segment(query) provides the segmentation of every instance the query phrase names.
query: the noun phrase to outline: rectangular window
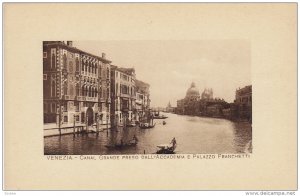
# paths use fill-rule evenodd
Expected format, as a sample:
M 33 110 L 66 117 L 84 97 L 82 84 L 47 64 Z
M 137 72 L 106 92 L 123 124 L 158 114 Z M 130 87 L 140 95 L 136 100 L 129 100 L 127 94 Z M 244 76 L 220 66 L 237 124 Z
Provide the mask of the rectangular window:
M 79 122 L 79 115 L 75 116 L 76 123 L 77 122 Z
M 44 113 L 47 113 L 47 105 L 48 104 L 44 103 Z
M 75 111 L 78 112 L 79 110 L 79 102 L 76 101 L 74 104 L 75 108 Z
M 43 74 L 43 80 L 47 80 L 47 74 Z
M 52 107 L 51 111 L 52 113 L 56 113 L 56 104 L 54 103 L 52 103 Z
M 63 111 L 66 112 L 67 112 L 67 103 L 66 101 L 63 105 Z
M 47 52 L 43 52 L 43 58 L 47 58 Z
M 68 116 L 64 116 L 64 122 L 68 122 Z

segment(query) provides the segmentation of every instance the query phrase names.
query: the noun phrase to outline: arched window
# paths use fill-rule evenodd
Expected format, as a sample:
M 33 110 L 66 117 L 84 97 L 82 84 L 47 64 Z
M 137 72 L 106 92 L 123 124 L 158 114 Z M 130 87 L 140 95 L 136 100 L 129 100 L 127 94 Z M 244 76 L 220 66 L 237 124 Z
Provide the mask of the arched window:
M 52 65 L 51 63 L 51 68 L 55 68 L 56 66 L 56 60 L 54 52 L 52 55 L 52 61 L 51 59 L 52 63 L 51 61 Z
M 76 96 L 79 96 L 79 93 L 80 89 L 78 83 L 76 86 Z
M 65 95 L 69 94 L 67 93 L 68 89 L 67 87 L 67 83 L 65 81 L 64 86 L 64 95 Z
M 84 71 L 85 65 L 84 61 L 82 59 L 82 64 L 81 68 L 82 66 L 82 71 Z
M 82 92 L 81 90 L 82 96 L 85 96 L 85 89 L 83 85 L 82 87 Z
M 65 53 L 63 56 L 63 65 L 64 69 L 67 69 L 67 58 Z
M 79 61 L 77 56 L 76 61 L 76 71 L 79 71 Z
M 89 93 L 88 96 L 91 97 L 91 90 L 92 92 L 91 87 L 89 87 L 89 91 L 88 89 Z
M 94 97 L 94 88 L 92 88 L 91 91 L 91 97 Z
M 95 96 L 96 98 L 98 94 L 97 89 L 96 87 L 95 89 Z
M 88 64 L 88 71 L 90 74 L 91 70 L 91 66 L 89 62 Z
M 56 86 L 55 81 L 52 81 L 51 88 L 51 97 L 55 97 L 56 93 L 55 90 L 56 92 Z

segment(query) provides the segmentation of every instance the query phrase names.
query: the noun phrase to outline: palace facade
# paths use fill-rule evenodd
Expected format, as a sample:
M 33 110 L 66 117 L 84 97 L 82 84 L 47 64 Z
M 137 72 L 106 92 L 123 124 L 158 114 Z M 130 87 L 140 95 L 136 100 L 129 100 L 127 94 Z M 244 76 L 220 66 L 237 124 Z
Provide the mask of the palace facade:
M 111 61 L 106 58 L 104 52 L 100 57 L 83 51 L 73 47 L 71 41 L 67 41 L 67 43 L 60 41 L 50 41 L 48 42 L 43 42 L 43 87 L 44 109 L 44 123 L 48 123 L 67 124 L 75 122 L 78 123 L 85 123 L 91 126 L 96 120 L 100 120 L 103 123 L 108 124 L 110 117 L 110 73 Z
M 136 80 L 135 71 L 133 68 L 124 68 L 113 65 L 111 65 L 111 61 L 107 59 L 104 52 L 98 56 L 73 47 L 72 41 L 45 41 L 43 44 L 43 89 L 44 111 L 44 124 L 53 123 L 60 127 L 62 125 L 65 127 L 72 124 L 81 125 L 93 126 L 97 123 L 112 126 L 122 126 L 128 122 L 139 120 L 139 116 L 143 115 L 143 111 L 150 109 L 150 95 L 149 91 L 150 85 L 142 81 Z

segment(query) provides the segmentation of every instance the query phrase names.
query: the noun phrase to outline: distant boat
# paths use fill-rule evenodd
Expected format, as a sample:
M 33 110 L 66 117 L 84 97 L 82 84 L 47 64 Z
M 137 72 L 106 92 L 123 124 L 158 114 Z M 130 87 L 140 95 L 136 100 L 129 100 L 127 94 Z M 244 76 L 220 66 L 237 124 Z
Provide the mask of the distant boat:
M 123 148 L 132 147 L 136 146 L 138 142 L 133 140 L 130 141 L 126 143 L 122 143 L 124 144 L 120 143 L 113 145 L 105 145 L 106 148 Z
M 156 127 L 155 126 L 156 123 L 152 125 L 149 124 L 151 123 L 140 123 L 139 126 L 140 128 L 145 129 Z
M 165 119 L 169 117 L 163 115 L 161 116 L 153 116 L 153 119 Z

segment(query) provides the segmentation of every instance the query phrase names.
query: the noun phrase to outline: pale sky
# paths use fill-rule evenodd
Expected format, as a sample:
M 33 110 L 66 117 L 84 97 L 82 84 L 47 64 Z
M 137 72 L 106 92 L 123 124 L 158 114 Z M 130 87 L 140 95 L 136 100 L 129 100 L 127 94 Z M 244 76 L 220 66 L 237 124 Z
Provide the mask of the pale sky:
M 193 40 L 189 41 L 173 40 L 152 41 L 74 41 L 73 46 L 93 54 L 100 56 L 102 52 L 106 53 L 106 58 L 112 61 L 112 64 L 122 67 L 134 67 L 136 72 L 136 78 L 150 84 L 150 91 L 151 107 L 166 107 L 170 100 L 172 106 L 176 106 L 176 101 L 185 97 L 186 91 L 194 81 L 201 94 L 204 88 L 212 88 L 214 93 L 214 97 L 222 98 L 228 102 L 233 102 L 236 89 L 251 84 L 251 48 L 250 41 L 246 40 Z

